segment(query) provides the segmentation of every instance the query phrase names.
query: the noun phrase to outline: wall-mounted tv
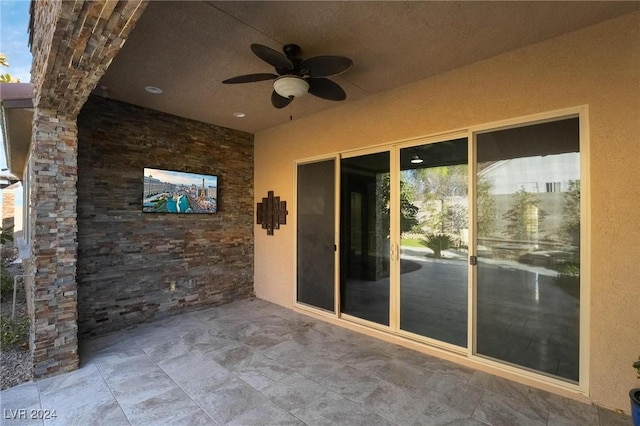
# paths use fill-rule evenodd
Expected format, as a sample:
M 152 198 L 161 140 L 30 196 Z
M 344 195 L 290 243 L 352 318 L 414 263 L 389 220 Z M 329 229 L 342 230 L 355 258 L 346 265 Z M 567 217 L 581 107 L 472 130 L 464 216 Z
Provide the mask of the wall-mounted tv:
M 201 213 L 208 214 L 217 212 L 218 188 L 218 177 L 214 175 L 207 175 L 150 168 L 144 168 L 143 189 L 143 212 L 148 213 Z

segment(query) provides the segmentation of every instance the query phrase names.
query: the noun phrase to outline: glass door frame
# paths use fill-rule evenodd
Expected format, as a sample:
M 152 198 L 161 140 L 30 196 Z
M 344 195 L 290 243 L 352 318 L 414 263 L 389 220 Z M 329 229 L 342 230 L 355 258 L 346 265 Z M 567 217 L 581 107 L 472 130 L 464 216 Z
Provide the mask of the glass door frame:
M 399 230 L 399 219 L 392 212 L 399 204 L 399 197 L 397 187 L 399 188 L 399 166 L 397 158 L 399 150 L 395 149 L 395 144 L 385 144 L 362 149 L 358 149 L 342 152 L 339 156 L 337 171 L 339 176 L 341 173 L 341 160 L 351 158 L 372 154 L 385 152 L 389 152 L 390 162 L 389 174 L 390 178 L 390 192 L 389 196 L 390 204 L 390 235 L 393 235 L 394 230 Z M 395 301 L 399 294 L 394 291 L 396 277 L 395 276 L 399 271 L 399 263 L 394 260 L 396 256 L 399 256 L 390 238 L 389 245 L 390 274 L 389 297 L 389 324 L 388 326 L 347 314 L 342 312 L 338 300 L 337 313 L 338 317 L 345 320 L 389 333 L 396 333 L 397 331 L 394 320 L 398 315 L 397 311 L 398 301 Z M 336 284 L 337 293 L 339 296 L 341 284 L 339 275 Z M 338 220 L 340 219 L 341 207 L 341 201 L 337 203 Z
M 479 363 L 525 378 L 543 382 L 559 388 L 588 395 L 589 379 L 590 282 L 588 270 L 590 263 L 589 247 L 590 247 L 589 231 L 591 227 L 589 208 L 590 180 L 589 166 L 590 162 L 588 115 L 588 105 L 526 116 L 470 127 L 468 131 L 469 139 L 469 187 L 471 207 L 469 211 L 470 231 L 470 239 L 469 256 L 477 256 L 477 190 L 476 186 L 477 162 L 477 135 L 484 133 L 573 118 L 579 118 L 580 182 L 581 187 L 580 212 L 581 223 L 580 236 L 580 259 L 581 271 L 580 276 L 579 379 L 577 384 L 547 375 L 541 372 L 536 372 L 491 359 L 477 354 L 477 267 L 470 265 L 469 308 L 468 348 L 467 353 L 468 358 Z
M 291 215 L 290 214 L 292 226 L 294 230 L 293 245 L 293 271 L 294 283 L 292 306 L 299 309 L 311 312 L 316 315 L 332 318 L 339 317 L 340 309 L 340 297 L 339 278 L 340 270 L 339 266 L 340 256 L 340 230 L 339 226 L 340 214 L 340 158 L 339 154 L 328 154 L 330 155 L 317 156 L 294 161 L 294 175 L 293 184 L 294 204 L 297 213 L 298 205 L 298 167 L 302 165 L 334 160 L 334 242 L 335 246 L 334 255 L 334 307 L 333 312 L 318 308 L 298 301 L 297 276 L 298 259 L 297 254 L 298 245 L 297 243 L 298 227 L 297 214 Z
M 391 244 L 396 246 L 397 264 L 397 271 L 391 286 L 395 294 L 393 298 L 395 305 L 393 310 L 395 317 L 390 319 L 395 326 L 393 330 L 395 334 L 412 340 L 421 342 L 433 347 L 444 349 L 450 352 L 469 355 L 468 344 L 466 348 L 400 329 L 400 259 L 399 255 L 401 234 L 400 229 L 400 214 L 394 214 L 391 222 L 395 222 L 395 233 L 390 234 L 393 236 Z M 399 212 L 400 200 L 400 150 L 422 145 L 442 143 L 452 140 L 466 138 L 469 144 L 470 138 L 470 132 L 464 130 L 462 131 L 450 132 L 423 138 L 414 139 L 394 144 L 391 149 L 395 152 L 396 160 L 392 167 L 392 189 L 396 192 L 392 194 L 392 199 L 395 203 L 395 211 Z M 469 198 L 468 203 L 470 236 L 471 234 L 471 211 L 472 207 L 471 200 L 471 157 L 469 153 L 467 162 L 469 168 L 468 179 Z M 472 268 L 467 261 L 468 276 L 467 281 L 468 289 L 472 284 Z M 467 336 L 472 334 L 468 322 L 467 329 Z M 467 318 L 471 315 L 468 309 Z
M 384 332 L 407 340 L 425 344 L 430 347 L 461 355 L 476 365 L 485 366 L 494 371 L 501 371 L 525 380 L 570 392 L 585 395 L 589 395 L 590 305 L 590 237 L 591 221 L 589 196 L 590 192 L 590 156 L 589 109 L 587 105 L 563 109 L 471 126 L 455 131 L 375 145 L 367 148 L 348 150 L 294 161 L 295 175 L 293 184 L 294 204 L 297 209 L 297 165 L 334 159 L 335 163 L 335 266 L 335 309 L 333 313 L 297 302 L 297 282 L 293 283 L 293 307 L 339 324 L 341 320 Z M 580 175 L 582 196 L 580 201 L 581 217 L 580 237 L 581 241 L 580 257 L 581 269 L 580 296 L 580 309 L 579 380 L 577 384 L 566 381 L 490 359 L 476 354 L 477 294 L 477 269 L 468 261 L 468 337 L 467 348 L 462 348 L 405 331 L 399 330 L 399 261 L 391 262 L 391 273 L 397 284 L 390 283 L 390 294 L 389 327 L 341 313 L 340 300 L 340 219 L 341 159 L 386 151 L 390 151 L 390 209 L 396 211 L 399 206 L 400 178 L 399 149 L 430 143 L 443 142 L 450 139 L 466 137 L 468 142 L 469 239 L 469 256 L 477 256 L 477 196 L 476 185 L 477 161 L 476 138 L 481 133 L 577 117 L 579 121 Z M 390 242 L 390 258 L 399 257 L 400 219 L 398 214 L 391 214 L 390 231 L 395 240 Z M 296 276 L 297 258 L 296 253 L 297 247 L 296 232 L 293 234 L 293 276 Z M 296 215 L 291 215 L 292 225 L 297 229 Z
M 456 139 L 466 138 L 469 144 L 471 132 L 463 131 L 450 132 L 428 137 L 424 137 L 362 149 L 346 151 L 339 155 L 339 159 L 349 158 L 389 151 L 390 159 L 390 211 L 395 213 L 390 213 L 390 260 L 389 327 L 341 312 L 338 304 L 338 317 L 348 321 L 391 333 L 398 336 L 422 343 L 454 353 L 467 355 L 471 352 L 466 348 L 400 329 L 400 244 L 401 232 L 399 211 L 400 207 L 400 150 L 417 146 L 445 142 Z M 467 287 L 471 286 L 471 267 L 467 262 L 468 274 Z M 336 283 L 338 295 L 340 291 L 340 284 L 339 279 Z M 468 178 L 469 186 L 472 178 L 470 171 Z M 469 209 L 471 209 L 471 197 L 469 197 Z M 466 335 L 471 335 L 469 327 Z M 336 172 L 340 176 L 340 169 Z M 472 165 L 468 163 L 470 170 Z M 336 210 L 340 211 L 340 205 Z M 473 224 L 469 223 L 470 229 Z

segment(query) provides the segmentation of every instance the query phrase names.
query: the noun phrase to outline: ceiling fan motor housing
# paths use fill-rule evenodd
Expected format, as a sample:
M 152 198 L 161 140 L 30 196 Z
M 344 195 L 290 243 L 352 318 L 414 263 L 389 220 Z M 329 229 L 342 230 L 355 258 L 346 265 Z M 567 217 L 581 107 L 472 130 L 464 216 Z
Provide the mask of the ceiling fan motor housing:
M 283 51 L 287 57 L 292 58 L 298 57 L 301 52 L 301 48 L 298 45 L 294 44 L 287 44 L 283 46 Z

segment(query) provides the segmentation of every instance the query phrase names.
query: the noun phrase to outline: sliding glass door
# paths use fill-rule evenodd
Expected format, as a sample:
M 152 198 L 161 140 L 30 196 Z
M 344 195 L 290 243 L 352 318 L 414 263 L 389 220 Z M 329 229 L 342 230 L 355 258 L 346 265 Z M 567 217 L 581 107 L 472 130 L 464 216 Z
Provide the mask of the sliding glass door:
M 341 313 L 389 327 L 393 331 L 403 332 L 463 347 L 467 346 L 468 274 L 468 240 L 469 230 L 468 207 L 468 140 L 463 138 L 400 148 L 394 146 L 387 151 L 350 157 L 341 159 Z
M 332 311 L 346 319 L 493 363 L 497 362 L 572 383 L 580 383 L 581 271 L 581 196 L 580 119 L 576 116 L 455 134 L 451 137 L 399 144 L 342 156 L 339 162 L 329 161 L 298 166 L 298 302 Z M 335 209 L 334 174 L 339 176 L 339 209 Z M 334 269 L 336 244 L 339 248 L 339 270 Z M 334 234 L 337 222 L 339 238 Z
M 341 213 L 340 224 L 341 246 L 340 274 L 341 312 L 352 316 L 383 325 L 389 326 L 390 297 L 390 155 L 388 151 L 341 159 Z
M 469 198 L 468 193 L 468 142 L 466 138 L 401 148 L 400 153 L 400 200 L 398 208 L 400 223 L 400 329 L 411 333 L 463 347 L 467 347 L 468 275 Z
M 476 202 L 477 232 L 477 293 L 476 354 L 546 374 L 577 382 L 579 378 L 580 262 L 580 166 L 578 117 L 563 120 L 477 134 Z

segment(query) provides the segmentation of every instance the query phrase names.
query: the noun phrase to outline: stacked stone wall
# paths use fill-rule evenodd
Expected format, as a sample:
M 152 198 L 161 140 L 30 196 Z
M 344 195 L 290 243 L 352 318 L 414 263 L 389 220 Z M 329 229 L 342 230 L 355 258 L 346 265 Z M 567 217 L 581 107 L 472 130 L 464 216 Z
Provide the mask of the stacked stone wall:
M 230 302 L 253 295 L 253 135 L 185 119 L 98 97 L 90 97 L 78 117 L 79 134 L 78 167 L 78 302 L 80 335 L 96 335 L 187 310 Z M 218 212 L 214 214 L 172 214 L 142 213 L 143 171 L 145 167 L 214 175 L 218 176 Z
M 38 0 L 31 4 L 30 42 L 33 58 L 31 76 L 31 81 L 35 89 L 35 100 L 37 105 L 76 115 L 114 58 L 125 43 L 129 35 L 148 4 L 148 0 L 98 0 L 90 1 Z
M 30 182 L 37 190 L 31 191 L 30 200 L 31 209 L 30 222 L 32 251 L 36 254 L 28 264 L 29 272 L 33 278 L 28 281 L 28 300 L 31 317 L 31 344 L 34 366 L 34 376 L 39 377 L 72 370 L 78 367 L 77 342 L 77 289 L 75 280 L 77 247 L 76 240 L 76 229 L 77 131 L 75 118 L 47 109 L 36 108 L 34 113 L 33 130 L 34 141 L 30 162 Z
M 77 135 L 76 116 L 101 77 L 124 43 L 148 4 L 147 0 L 106 0 L 84 1 L 38 0 L 30 3 L 29 41 L 33 57 L 31 79 L 35 93 L 35 107 L 31 150 L 28 162 L 32 212 L 29 221 L 27 240 L 31 243 L 31 260 L 25 263 L 27 299 L 31 323 L 30 346 L 33 357 L 35 378 L 47 376 L 77 368 L 77 299 L 75 275 L 76 261 L 76 219 Z

